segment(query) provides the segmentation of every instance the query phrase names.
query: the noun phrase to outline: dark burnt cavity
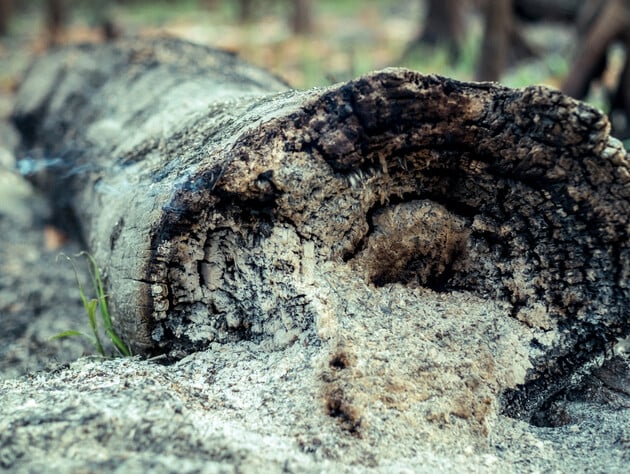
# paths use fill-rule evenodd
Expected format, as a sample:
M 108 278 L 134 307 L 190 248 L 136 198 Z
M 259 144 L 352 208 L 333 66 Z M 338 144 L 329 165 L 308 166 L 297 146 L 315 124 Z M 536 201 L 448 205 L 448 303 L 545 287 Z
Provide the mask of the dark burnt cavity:
M 370 282 L 379 287 L 392 283 L 423 286 L 438 290 L 446 289 L 446 285 L 453 275 L 454 269 L 465 256 L 468 236 L 466 221 L 458 215 L 451 213 L 444 207 L 429 200 L 411 200 L 371 212 L 371 232 L 365 237 L 362 251 L 353 259 L 352 264 L 362 263 Z

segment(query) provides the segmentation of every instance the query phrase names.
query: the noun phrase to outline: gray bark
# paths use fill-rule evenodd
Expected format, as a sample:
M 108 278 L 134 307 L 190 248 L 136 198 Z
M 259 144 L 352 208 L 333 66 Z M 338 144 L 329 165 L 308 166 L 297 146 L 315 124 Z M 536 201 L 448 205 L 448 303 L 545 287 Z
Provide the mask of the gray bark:
M 562 386 L 573 372 L 629 332 L 627 309 L 630 302 L 628 232 L 630 173 L 627 151 L 609 135 L 609 123 L 600 111 L 541 86 L 515 90 L 491 84 L 465 83 L 393 68 L 325 89 L 293 91 L 276 78 L 229 55 L 174 40 L 129 40 L 105 46 L 80 47 L 58 51 L 34 63 L 21 86 L 13 119 L 23 136 L 25 156 L 58 165 L 32 177 L 62 211 L 70 208 L 86 244 L 105 271 L 114 322 L 137 354 L 166 353 L 175 358 L 221 343 L 253 341 L 273 351 L 298 343 L 333 347 L 322 391 L 328 412 L 349 432 L 361 434 L 366 391 L 391 393 L 392 382 L 411 398 L 387 400 L 399 408 L 445 397 L 445 415 L 427 407 L 426 418 L 440 423 L 444 416 L 465 419 L 484 433 L 499 399 L 505 413 L 524 417 Z M 386 357 L 391 337 L 408 340 L 403 362 Z M 448 365 L 439 356 L 444 350 L 460 354 Z

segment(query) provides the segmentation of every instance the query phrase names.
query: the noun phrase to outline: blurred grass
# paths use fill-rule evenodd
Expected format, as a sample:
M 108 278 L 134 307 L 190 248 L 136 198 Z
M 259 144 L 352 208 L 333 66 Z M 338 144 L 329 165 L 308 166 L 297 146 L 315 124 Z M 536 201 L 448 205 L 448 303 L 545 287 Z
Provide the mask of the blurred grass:
M 270 70 L 288 80 L 296 88 L 307 88 L 347 80 L 370 71 L 390 66 L 403 66 L 426 73 L 434 73 L 462 80 L 474 80 L 482 33 L 481 20 L 476 14 L 468 18 L 468 35 L 457 63 L 451 61 L 445 48 L 419 48 L 402 60 L 406 46 L 418 32 L 423 5 L 417 0 L 314 0 L 315 31 L 311 35 L 298 37 L 291 33 L 288 22 L 289 14 L 289 1 L 267 0 L 254 3 L 256 9 L 254 19 L 248 24 L 238 23 L 237 2 L 231 0 L 129 1 L 122 3 L 75 0 L 65 42 L 94 41 L 99 39 L 94 27 L 102 18 L 109 17 L 128 35 L 157 36 L 167 34 L 237 52 L 246 60 Z M 28 1 L 29 8 L 13 17 L 10 37 L 0 40 L 0 91 L 14 88 L 32 53 L 45 49 L 45 39 L 42 0 Z M 533 39 L 549 48 L 539 59 L 520 64 L 506 73 L 502 82 L 514 88 L 532 84 L 546 84 L 557 87 L 568 69 L 571 43 L 569 28 L 561 35 L 556 26 L 533 33 Z M 596 106 L 603 108 L 605 104 L 603 94 L 592 96 Z
M 404 59 L 403 54 L 410 40 L 417 34 L 423 12 L 419 0 L 365 0 L 361 2 L 350 0 L 321 0 L 314 2 L 316 23 L 316 31 L 308 37 L 296 37 L 289 31 L 287 2 L 265 2 L 252 23 L 243 26 L 237 22 L 236 2 L 215 0 L 213 9 L 203 8 L 202 1 L 186 0 L 173 9 L 168 2 L 142 3 L 118 8 L 115 16 L 131 30 L 157 29 L 198 42 L 212 45 L 238 52 L 246 59 L 284 77 L 297 88 L 327 85 L 333 82 L 347 80 L 370 71 L 390 66 L 401 66 L 427 73 L 433 73 L 464 80 L 473 80 L 480 48 L 482 29 L 480 19 L 473 16 L 468 23 L 469 33 L 457 62 L 452 62 L 445 48 L 420 48 Z M 568 71 L 567 51 L 562 54 L 555 52 L 536 61 L 522 64 L 508 72 L 502 82 L 515 88 L 539 82 L 558 87 L 561 77 Z
M 307 87 L 330 84 L 331 79 L 344 80 L 369 71 L 389 66 L 405 66 L 425 72 L 442 74 L 462 79 L 473 79 L 480 35 L 480 26 L 473 27 L 460 62 L 451 65 L 446 51 L 441 49 L 421 50 L 402 62 L 401 57 L 409 41 L 416 35 L 421 15 L 421 3 L 417 0 L 365 0 L 360 2 L 352 0 L 320 0 L 314 2 L 315 32 L 307 37 L 294 37 L 288 26 L 288 1 L 268 1 L 260 2 L 253 21 L 247 25 L 238 24 L 237 2 L 228 0 L 134 1 L 110 5 L 106 2 L 75 0 L 69 30 L 68 41 L 90 39 L 85 30 L 107 15 L 128 34 L 170 34 L 198 42 L 239 52 L 246 59 L 284 76 L 297 87 Z M 43 1 L 30 1 L 26 11 L 13 17 L 11 27 L 12 35 L 33 42 L 43 35 Z

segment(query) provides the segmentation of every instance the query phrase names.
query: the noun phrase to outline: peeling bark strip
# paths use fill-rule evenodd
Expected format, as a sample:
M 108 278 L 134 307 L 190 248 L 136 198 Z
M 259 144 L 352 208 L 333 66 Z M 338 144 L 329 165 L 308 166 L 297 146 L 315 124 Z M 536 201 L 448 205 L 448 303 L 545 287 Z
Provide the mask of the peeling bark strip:
M 608 120 L 593 108 L 542 86 L 515 90 L 488 83 L 466 83 L 391 68 L 324 89 L 292 92 L 276 78 L 226 54 L 172 40 L 137 41 L 59 51 L 34 63 L 20 90 L 14 115 L 30 157 L 64 162 L 35 177 L 61 208 L 68 206 L 75 215 L 89 248 L 106 270 L 112 312 L 119 328 L 136 353 L 182 355 L 209 347 L 210 343 L 250 339 L 278 349 L 297 340 L 326 341 L 345 329 L 350 318 L 364 318 L 365 328 L 387 319 L 427 313 L 424 300 L 441 297 L 447 307 L 463 300 L 503 308 L 505 320 L 519 328 L 522 351 L 512 354 L 528 368 L 526 376 L 496 376 L 497 390 L 517 389 L 503 397 L 508 414 L 526 413 L 575 368 L 629 331 L 627 309 L 630 305 L 628 231 L 630 176 L 628 157 L 620 142 L 610 137 Z M 489 368 L 499 363 L 491 328 L 503 323 L 487 313 Z M 335 411 L 346 405 L 332 375 L 330 393 L 336 393 Z M 451 412 L 457 416 L 473 416 L 468 408 Z M 432 317 L 446 319 L 438 303 Z M 355 430 L 356 419 L 344 415 Z

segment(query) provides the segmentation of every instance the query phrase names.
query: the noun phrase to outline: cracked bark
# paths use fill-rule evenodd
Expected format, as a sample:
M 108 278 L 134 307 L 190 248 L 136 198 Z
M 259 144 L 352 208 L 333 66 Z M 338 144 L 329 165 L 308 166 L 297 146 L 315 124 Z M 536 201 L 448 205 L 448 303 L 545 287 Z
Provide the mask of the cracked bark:
M 58 215 L 71 212 L 88 247 L 104 270 L 116 325 L 136 353 L 181 356 L 225 341 L 255 340 L 268 349 L 279 350 L 298 341 L 333 346 L 323 392 L 329 410 L 352 434 L 361 430 L 362 391 L 408 387 L 417 403 L 425 403 L 431 390 L 452 391 L 446 415 L 427 411 L 426 418 L 440 423 L 450 415 L 483 423 L 499 394 L 504 413 L 525 417 L 576 370 L 628 332 L 628 224 L 630 188 L 628 157 L 620 142 L 610 137 L 608 120 L 593 108 L 543 86 L 515 90 L 488 83 L 465 83 L 393 68 L 324 89 L 294 91 L 274 77 L 227 54 L 172 40 L 136 41 L 62 50 L 36 61 L 21 86 L 13 118 L 23 137 L 23 157 L 52 165 L 31 177 L 58 207 Z M 377 357 L 366 356 L 372 344 L 389 351 L 391 332 L 403 322 L 415 365 L 395 382 L 381 375 L 395 370 Z M 440 379 L 440 363 L 431 356 L 436 347 L 458 354 L 448 367 L 456 377 Z M 363 359 L 367 362 L 340 366 L 333 361 Z M 388 395 L 385 405 L 401 407 L 403 402 Z

